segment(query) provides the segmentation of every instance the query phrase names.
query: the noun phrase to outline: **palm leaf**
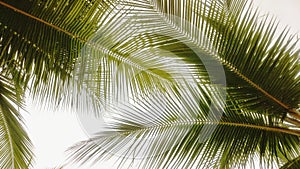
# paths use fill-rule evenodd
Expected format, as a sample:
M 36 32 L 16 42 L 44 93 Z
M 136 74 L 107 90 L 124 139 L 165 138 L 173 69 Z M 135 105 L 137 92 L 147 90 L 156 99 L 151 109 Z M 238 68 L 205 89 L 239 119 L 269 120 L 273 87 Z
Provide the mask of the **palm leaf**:
M 298 157 L 288 162 L 281 167 L 279 168 L 282 169 L 295 169 L 299 167 L 300 165 L 300 158 Z
M 153 54 L 148 51 L 139 51 L 144 48 L 157 50 L 166 48 L 178 56 L 180 54 L 173 52 L 181 45 L 171 40 L 172 45 L 168 47 L 170 40 L 160 34 L 167 34 L 181 38 L 193 37 L 191 43 L 199 47 L 204 54 L 208 51 L 216 50 L 218 54 L 208 52 L 211 57 L 221 61 L 225 68 L 228 85 L 228 92 L 247 108 L 255 111 L 269 109 L 268 113 L 284 117 L 287 111 L 294 116 L 299 116 L 293 109 L 298 107 L 299 99 L 299 89 L 296 84 L 299 83 L 299 73 L 298 55 L 294 48 L 296 42 L 291 38 L 284 44 L 288 32 L 282 34 L 274 43 L 274 35 L 276 30 L 275 21 L 265 19 L 258 22 L 258 14 L 252 12 L 251 6 L 242 12 L 246 4 L 239 1 L 233 1 L 225 7 L 220 1 L 213 1 L 206 4 L 194 1 L 180 2 L 159 1 L 148 4 L 139 2 L 120 1 L 117 5 L 124 6 L 100 14 L 105 18 L 110 18 L 109 22 L 100 23 L 97 36 L 88 43 L 87 53 L 83 53 L 83 58 L 89 61 L 80 60 L 76 63 L 80 66 L 78 79 L 84 79 L 83 83 L 101 100 L 105 100 L 112 95 L 118 97 L 132 93 L 139 95 L 157 84 L 167 81 L 166 85 L 170 84 L 164 75 L 171 74 L 172 70 L 166 70 L 159 68 L 153 63 L 140 62 L 145 59 L 151 61 L 149 57 L 154 58 Z M 182 10 L 191 10 L 191 14 L 183 17 L 205 33 L 205 37 L 200 33 L 196 33 L 184 25 L 178 25 L 178 18 L 164 15 L 169 14 L 181 17 Z M 185 53 L 183 60 L 193 61 L 199 67 L 202 63 L 190 54 L 188 49 L 182 49 L 180 53 Z M 151 18 L 146 20 L 142 17 L 135 17 L 143 11 L 144 15 Z M 283 98 L 292 98 L 288 100 L 283 100 L 282 93 L 288 93 L 291 95 Z M 114 83 L 117 79 L 127 79 L 127 82 Z M 129 75 L 140 74 L 141 81 Z M 154 59 L 158 63 L 165 58 L 159 57 Z M 276 83 L 269 84 L 267 83 L 276 77 Z M 148 26 L 154 24 L 159 25 L 154 28 Z M 184 7 L 177 10 L 171 10 L 179 8 L 180 4 Z M 129 88 L 125 89 L 124 84 L 128 84 Z M 156 32 L 162 32 L 158 35 L 152 35 Z M 116 32 L 114 27 L 121 28 Z M 270 22 L 269 27 L 263 26 Z M 153 53 L 155 56 L 164 54 Z M 157 10 L 162 13 L 157 16 Z M 173 66 L 175 71 L 179 66 Z M 174 32 L 173 25 L 177 28 Z M 207 43 L 208 39 L 213 43 Z M 161 17 L 165 19 L 156 19 Z M 193 20 L 190 18 L 199 18 Z M 148 30 L 152 31 L 150 35 Z M 166 4 L 170 4 L 167 8 Z M 151 70 L 159 70 L 154 72 Z
M 283 31 L 279 37 L 275 39 L 275 33 L 277 28 L 275 20 L 266 18 L 260 19 L 258 12 L 253 10 L 251 5 L 245 1 L 230 1 L 226 4 L 221 1 L 208 1 L 209 5 L 194 0 L 182 2 L 178 1 L 173 2 L 166 0 L 155 3 L 157 8 L 163 14 L 167 13 L 182 17 L 180 14 L 184 11 L 189 11 L 190 15 L 186 19 L 204 31 L 218 52 L 217 58 L 221 61 L 227 71 L 226 74 L 229 89 L 228 92 L 236 95 L 238 100 L 247 107 L 253 107 L 257 110 L 257 108 L 274 110 L 269 112 L 278 115 L 283 115 L 287 112 L 296 115 L 293 109 L 298 107 L 300 89 L 297 85 L 300 79 L 297 74 L 300 70 L 299 65 L 299 54 L 294 47 L 297 41 L 293 36 L 288 37 L 288 31 Z M 184 30 L 184 25 L 178 25 L 178 29 Z M 205 48 L 211 44 L 203 44 L 200 46 Z M 185 33 L 192 36 L 192 32 Z M 173 18 L 168 18 L 171 23 Z M 182 8 L 175 4 L 181 4 Z M 271 85 L 270 81 L 275 81 Z M 282 97 L 287 95 L 288 93 L 289 97 Z M 167 6 L 166 4 L 172 4 Z
M 99 10 L 107 8 L 104 6 L 100 7 L 96 1 L 49 1 L 45 2 L 35 1 L 7 1 L 5 0 L 0 2 L 0 9 L 1 13 L 0 20 L 0 49 L 1 99 L 0 104 L 1 122 L 1 160 L 0 164 L 1 168 L 28 168 L 32 160 L 31 144 L 28 137 L 23 129 L 22 122 L 19 110 L 23 108 L 24 94 L 28 88 L 34 97 L 42 103 L 57 104 L 64 92 L 67 81 L 71 76 L 72 69 L 80 48 L 87 38 L 93 33 L 97 26 L 98 18 L 94 13 Z M 88 5 L 93 3 L 94 6 Z
M 111 22 L 100 25 L 98 32 L 83 49 L 81 55 L 77 63 L 78 69 L 75 69 L 74 77 L 80 81 L 80 85 L 85 87 L 99 98 L 102 103 L 106 105 L 108 103 L 126 99 L 131 96 L 136 100 L 135 97 L 154 92 L 163 92 L 176 89 L 176 83 L 182 83 L 187 80 L 193 81 L 195 75 L 199 75 L 205 80 L 208 76 L 205 72 L 200 74 L 198 67 L 204 67 L 197 55 L 185 44 L 178 40 L 165 35 L 182 36 L 171 29 L 165 29 L 165 22 L 157 23 L 160 20 L 146 20 L 137 18 L 130 15 L 137 15 L 136 11 L 128 9 L 118 9 L 118 8 L 103 14 L 103 17 L 110 18 Z M 197 59 L 199 63 L 192 65 L 187 65 L 186 62 Z M 154 12 L 145 10 L 144 13 L 150 16 L 155 15 Z M 152 27 L 148 26 L 155 23 L 162 26 Z M 117 32 L 114 28 L 116 27 L 120 28 Z M 207 54 L 203 50 L 202 55 Z
M 203 168 L 210 166 L 214 168 L 228 168 L 245 167 L 249 162 L 253 164 L 256 157 L 260 157 L 261 163 L 267 168 L 271 167 L 275 161 L 278 165 L 291 159 L 299 154 L 299 131 L 293 131 L 280 126 L 281 119 L 276 118 L 257 113 L 244 111 L 239 113 L 227 109 L 220 122 L 216 117 L 208 117 L 206 114 L 208 106 L 202 98 L 197 88 L 189 87 L 188 91 L 184 89 L 175 94 L 155 96 L 151 99 L 147 98 L 135 104 L 126 104 L 112 110 L 112 122 L 108 124 L 106 130 L 100 132 L 93 138 L 79 143 L 71 148 L 69 152 L 72 152 L 71 159 L 82 162 L 86 162 L 91 160 L 95 162 L 107 159 L 114 155 L 120 157 L 119 166 L 125 167 L 125 159 L 132 159 L 138 162 L 138 168 L 190 168 L 194 167 Z M 211 135 L 209 131 L 215 129 Z
M 0 168 L 11 168 L 18 169 L 29 168 L 33 160 L 32 145 L 23 127 L 23 123 L 22 118 L 18 110 L 15 108 L 24 106 L 20 100 L 20 96 L 18 92 L 20 89 L 14 87 L 13 80 L 6 77 L 2 71 L 0 75 L 0 136 Z
M 38 96 L 39 89 L 39 85 L 43 83 L 48 86 L 47 92 L 56 90 L 65 85 L 55 86 L 50 86 L 48 84 L 59 85 L 53 81 L 65 82 L 71 75 L 75 60 L 80 52 L 81 47 L 85 43 L 89 36 L 93 34 L 97 28 L 97 24 L 99 20 L 99 16 L 95 13 L 99 10 L 103 10 L 107 7 L 109 3 L 102 2 L 101 7 L 97 1 L 63 1 L 56 0 L 47 2 L 33 1 L 22 1 L 22 3 L 13 1 L 1 1 L 1 37 L 1 66 L 13 71 L 18 70 L 23 70 L 22 75 L 18 80 L 26 82 L 23 87 L 29 87 L 34 96 Z M 53 101 L 44 100 L 44 96 L 38 97 L 39 101 L 44 102 L 57 102 L 63 94 L 57 95 L 57 92 L 52 92 L 54 96 L 49 98 L 55 99 Z

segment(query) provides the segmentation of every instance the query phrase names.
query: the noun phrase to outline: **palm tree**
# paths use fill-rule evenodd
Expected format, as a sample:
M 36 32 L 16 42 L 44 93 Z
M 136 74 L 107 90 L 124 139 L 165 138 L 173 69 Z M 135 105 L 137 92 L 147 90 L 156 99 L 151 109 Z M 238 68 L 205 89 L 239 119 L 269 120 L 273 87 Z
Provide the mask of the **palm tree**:
M 299 130 L 300 122 L 299 104 L 300 100 L 299 51 L 295 47 L 298 39 L 285 30 L 276 38 L 277 21 L 267 16 L 263 17 L 252 7 L 251 2 L 239 0 L 184 0 L 140 0 L 136 1 L 124 0 L 92 0 L 70 1 L 55 0 L 47 1 L 34 0 L 18 2 L 5 0 L 0 2 L 0 62 L 1 66 L 0 73 L 0 141 L 0 168 L 29 168 L 33 158 L 32 145 L 24 129 L 19 109 L 24 107 L 24 93 L 28 91 L 37 101 L 50 106 L 70 107 L 81 113 L 87 112 L 98 117 L 102 111 L 108 112 L 110 119 L 101 131 L 88 140 L 79 143 L 70 148 L 70 160 L 82 162 L 103 160 L 113 155 L 119 156 L 118 166 L 123 166 L 128 158 L 134 160 L 140 168 L 242 168 L 259 160 L 262 168 L 269 168 L 273 166 L 285 168 L 297 168 L 300 164 Z

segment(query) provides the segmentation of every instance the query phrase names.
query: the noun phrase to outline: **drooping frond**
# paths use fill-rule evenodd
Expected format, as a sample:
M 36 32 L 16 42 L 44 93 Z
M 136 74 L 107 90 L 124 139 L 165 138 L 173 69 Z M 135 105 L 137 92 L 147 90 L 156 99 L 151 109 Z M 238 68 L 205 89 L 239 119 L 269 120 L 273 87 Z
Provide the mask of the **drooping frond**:
M 191 49 L 191 44 L 185 44 L 189 40 L 169 26 L 165 21 L 160 19 L 150 4 L 142 4 L 136 3 L 137 8 L 130 3 L 125 1 L 118 4 L 121 8 L 116 8 L 111 11 L 104 12 L 103 17 L 109 18 L 109 22 L 104 22 L 99 25 L 99 30 L 87 43 L 82 49 L 81 54 L 76 63 L 74 74 L 74 78 L 80 82 L 79 84 L 95 94 L 98 99 L 105 105 L 112 102 L 122 101 L 132 99 L 137 100 L 136 97 L 157 92 L 165 92 L 169 90 L 176 90 L 176 84 L 184 83 L 187 81 L 194 83 L 195 77 L 199 78 L 204 82 L 209 83 L 209 76 L 205 70 L 205 66 L 199 57 L 204 57 L 208 54 L 203 50 L 195 50 Z M 141 12 L 146 17 L 139 17 Z M 194 45 L 194 49 L 198 48 Z
M 100 6 L 97 1 L 65 1 L 57 0 L 44 2 L 38 1 L 9 1 L 5 0 L 0 2 L 0 77 L 1 88 L 0 93 L 1 137 L 0 168 L 28 168 L 32 160 L 31 144 L 23 128 L 19 110 L 24 108 L 20 106 L 24 101 L 24 94 L 27 88 L 35 98 L 42 103 L 57 104 L 65 91 L 66 82 L 71 76 L 75 60 L 77 57 L 81 47 L 85 43 L 87 38 L 97 29 L 98 17 L 94 12 L 107 8 L 103 1 Z
M 18 110 L 15 108 L 21 108 L 22 102 L 20 99 L 20 93 L 17 93 L 21 90 L 15 87 L 14 88 L 13 80 L 6 77 L 2 71 L 0 74 L 0 168 L 4 168 L 23 169 L 29 168 L 33 160 L 32 145 L 23 127 L 23 122 Z
M 1 67 L 12 71 L 23 71 L 22 76 L 18 77 L 20 81 L 26 82 L 23 87 L 25 88 L 29 87 L 34 96 L 39 96 L 39 85 L 43 83 L 48 86 L 47 91 L 52 91 L 46 94 L 59 89 L 64 85 L 56 86 L 60 83 L 54 83 L 54 81 L 59 81 L 63 84 L 71 75 L 74 65 L 75 60 L 80 52 L 81 47 L 86 41 L 97 29 L 97 25 L 99 21 L 99 15 L 97 15 L 97 11 L 105 10 L 109 3 L 94 1 L 68 1 L 54 0 L 45 2 L 37 1 L 24 1 L 20 2 L 14 1 L 1 1 L 0 11 L 1 9 L 0 28 L 1 56 L 0 61 Z M 51 102 L 56 102 L 60 99 L 61 95 L 57 95 L 57 92 L 53 92 L 53 96 Z M 42 102 L 49 102 L 49 100 L 43 100 L 48 97 L 41 96 L 37 98 Z
M 243 104 L 247 107 L 252 109 L 258 110 L 259 108 L 263 110 L 268 109 L 270 113 L 277 115 L 283 115 L 287 112 L 296 115 L 296 113 L 293 109 L 298 107 L 300 100 L 300 89 L 298 85 L 300 81 L 298 74 L 300 70 L 299 61 L 299 52 L 295 48 L 297 41 L 293 36 L 289 36 L 286 30 L 277 38 L 275 33 L 277 29 L 275 20 L 268 17 L 260 17 L 259 13 L 253 9 L 251 5 L 246 1 L 232 0 L 234 1 L 207 1 L 203 3 L 197 0 L 177 1 L 161 0 L 163 1 L 155 1 L 155 6 L 163 16 L 167 14 L 178 16 L 188 21 L 204 32 L 209 39 L 210 43 L 203 43 L 200 38 L 200 48 L 208 48 L 212 45 L 218 54 L 216 57 L 224 66 L 226 72 L 228 92 Z M 174 16 L 166 18 L 181 30 L 186 30 L 186 25 L 179 24 L 173 20 Z M 188 36 L 193 37 L 193 31 L 187 29 L 185 32 Z
M 260 156 L 262 164 L 267 168 L 273 165 L 274 161 L 280 164 L 294 158 L 299 152 L 299 131 L 292 131 L 286 128 L 280 127 L 280 119 L 253 112 L 248 112 L 244 111 L 239 113 L 226 109 L 224 115 L 220 121 L 217 117 L 207 115 L 207 110 L 209 106 L 202 98 L 197 88 L 187 86 L 188 89 L 183 89 L 177 93 L 161 95 L 154 95 L 152 99 L 147 98 L 135 104 L 127 104 L 111 109 L 111 121 L 103 131 L 101 131 L 89 140 L 81 142 L 71 148 L 72 155 L 72 159 L 76 161 L 85 162 L 92 160 L 95 162 L 106 159 L 113 155 L 119 156 L 120 160 L 118 163 L 123 169 L 124 159 L 138 161 L 137 168 L 205 168 L 209 167 L 216 168 L 227 168 L 244 167 L 250 163 L 254 164 L 254 159 Z

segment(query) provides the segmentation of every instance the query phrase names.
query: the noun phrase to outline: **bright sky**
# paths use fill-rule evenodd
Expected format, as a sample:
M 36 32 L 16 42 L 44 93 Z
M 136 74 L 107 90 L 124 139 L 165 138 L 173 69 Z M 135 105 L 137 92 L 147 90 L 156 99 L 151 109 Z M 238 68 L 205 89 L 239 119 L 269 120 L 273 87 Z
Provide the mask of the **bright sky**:
M 68 147 L 79 141 L 84 140 L 87 138 L 78 121 L 76 115 L 69 112 L 59 112 L 47 111 L 38 109 L 38 106 L 32 104 L 30 100 L 28 100 L 28 108 L 29 114 L 24 113 L 27 129 L 35 147 L 36 160 L 36 164 L 33 169 L 44 169 L 54 167 L 59 165 L 63 163 L 65 155 L 64 152 Z M 286 25 L 291 25 L 291 32 L 298 33 L 300 36 L 300 22 L 298 21 L 300 17 L 300 0 L 254 0 L 255 5 L 259 5 L 262 11 L 268 12 L 277 16 L 283 26 Z M 70 166 L 69 169 L 90 169 L 94 168 L 109 169 L 113 169 L 116 167 L 112 167 L 112 162 L 108 161 L 109 162 L 104 162 L 93 167 L 89 166 L 81 166 L 83 167 Z

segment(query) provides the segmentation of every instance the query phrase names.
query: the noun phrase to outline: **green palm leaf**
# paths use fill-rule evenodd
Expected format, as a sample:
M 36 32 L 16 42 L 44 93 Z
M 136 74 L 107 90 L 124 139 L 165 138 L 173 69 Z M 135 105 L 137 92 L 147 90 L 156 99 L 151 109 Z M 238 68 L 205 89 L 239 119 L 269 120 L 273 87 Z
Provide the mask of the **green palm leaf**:
M 23 109 L 24 93 L 28 89 L 37 100 L 43 103 L 48 103 L 54 105 L 58 102 L 66 89 L 65 87 L 73 69 L 74 62 L 78 55 L 80 47 L 85 41 L 97 28 L 98 18 L 94 13 L 100 9 L 104 9 L 107 7 L 97 5 L 97 2 L 77 1 L 50 1 L 46 2 L 34 1 L 0 1 L 0 70 L 1 94 L 0 109 L 1 137 L 0 168 L 29 168 L 32 160 L 32 147 L 29 139 L 23 128 L 22 119 L 19 110 Z M 93 3 L 94 6 L 88 5 Z
M 300 158 L 300 157 L 298 157 L 293 160 L 288 162 L 279 169 L 297 169 L 300 165 L 300 160 L 299 162 Z
M 130 159 L 138 161 L 138 168 L 190 168 L 194 167 L 203 168 L 210 166 L 214 168 L 229 168 L 244 167 L 250 163 L 254 164 L 256 157 L 260 157 L 261 163 L 267 168 L 271 167 L 275 161 L 278 165 L 296 157 L 299 152 L 299 131 L 293 131 L 281 126 L 281 119 L 276 118 L 257 113 L 244 111 L 239 113 L 227 109 L 220 122 L 216 117 L 207 118 L 207 107 L 197 88 L 189 87 L 189 91 L 184 89 L 179 94 L 155 96 L 149 100 L 148 98 L 132 105 L 127 103 L 121 107 L 112 109 L 112 122 L 107 125 L 106 130 L 99 132 L 94 138 L 79 143 L 70 149 L 72 153 L 71 158 L 76 161 L 85 162 L 92 160 L 96 161 L 107 159 L 113 155 L 120 157 L 119 166 L 125 167 L 125 163 L 124 159 Z M 215 129 L 211 136 L 209 131 Z
M 108 18 L 109 22 L 103 22 L 99 24 L 99 30 L 85 45 L 82 49 L 80 57 L 77 60 L 74 73 L 74 79 L 79 82 L 79 89 L 85 88 L 89 94 L 82 97 L 94 97 L 105 108 L 115 102 L 133 99 L 134 101 L 139 100 L 139 97 L 150 94 L 154 92 L 165 92 L 177 90 L 177 83 L 181 84 L 187 81 L 194 83 L 196 77 L 200 78 L 204 82 L 209 83 L 208 75 L 203 64 L 198 55 L 208 55 L 204 50 L 194 51 L 181 40 L 188 40 L 176 31 L 168 27 L 164 21 L 160 21 L 155 11 L 148 10 L 152 7 L 148 4 L 133 3 L 134 5 L 143 7 L 142 12 L 151 18 L 146 20 L 138 17 L 140 10 L 135 11 L 134 6 L 130 3 L 124 2 L 120 2 L 115 5 L 127 6 L 123 8 L 112 8 L 108 10 L 101 11 L 101 15 L 103 19 Z M 77 108 L 81 111 L 86 112 L 89 103 L 84 103 L 83 108 Z M 175 39 L 169 36 L 181 37 L 179 39 Z M 94 104 L 95 109 L 101 105 Z M 151 24 L 158 24 L 154 28 Z M 78 103 L 77 96 L 74 102 Z M 120 28 L 116 31 L 116 27 Z
M 0 136 L 0 168 L 10 168 L 19 169 L 28 168 L 31 164 L 33 157 L 32 148 L 32 144 L 29 139 L 23 127 L 23 123 L 22 118 L 18 111 L 15 107 L 21 108 L 23 105 L 20 99 L 20 92 L 19 94 L 20 89 L 13 87 L 16 85 L 12 83 L 13 80 L 6 77 L 2 71 L 0 75 Z
M 228 73 L 226 73 L 229 91 L 233 95 L 237 95 L 237 100 L 241 100 L 248 107 L 253 107 L 257 110 L 257 108 L 274 110 L 274 114 L 281 115 L 288 111 L 292 114 L 297 114 L 292 109 L 298 107 L 300 89 L 297 85 L 300 79 L 297 74 L 300 70 L 299 61 L 299 54 L 294 47 L 298 41 L 291 36 L 289 37 L 287 31 L 283 31 L 279 38 L 275 39 L 276 25 L 275 21 L 266 17 L 263 20 L 256 11 L 252 12 L 253 10 L 247 1 L 230 1 L 222 4 L 222 1 L 208 1 L 209 5 L 195 1 L 186 1 L 181 5 L 184 7 L 179 9 L 179 1 L 173 2 L 166 0 L 157 2 L 157 8 L 162 14 L 169 13 L 178 16 L 185 10 L 190 11 L 191 16 L 185 18 L 203 30 L 219 53 L 216 57 L 221 61 Z M 178 25 L 179 29 L 184 29 L 184 25 Z M 207 47 L 207 44 L 202 44 L 201 47 Z M 167 2 L 172 5 L 166 6 Z M 171 22 L 173 18 L 168 18 Z M 178 10 L 169 10 L 174 8 Z
M 40 91 L 43 94 L 38 86 L 43 83 L 47 86 L 48 96 L 52 93 L 53 96 L 51 102 L 57 102 L 63 94 L 56 94 L 58 89 L 63 90 L 63 85 L 57 85 L 66 81 L 71 75 L 75 61 L 83 44 L 85 43 L 89 36 L 93 34 L 97 28 L 99 17 L 95 12 L 106 9 L 109 3 L 102 2 L 100 7 L 97 1 L 90 2 L 84 1 L 58 1 L 39 2 L 41 1 L 25 1 L 21 2 L 9 1 L 1 1 L 1 61 L 1 66 L 12 71 L 19 70 L 23 70 L 18 80 L 26 82 L 24 88 L 28 86 L 33 94 L 38 97 Z M 42 96 L 37 99 L 42 102 L 49 102 L 50 97 L 46 97 Z

